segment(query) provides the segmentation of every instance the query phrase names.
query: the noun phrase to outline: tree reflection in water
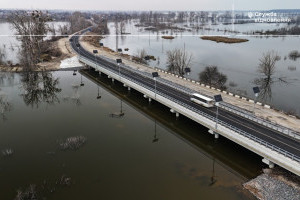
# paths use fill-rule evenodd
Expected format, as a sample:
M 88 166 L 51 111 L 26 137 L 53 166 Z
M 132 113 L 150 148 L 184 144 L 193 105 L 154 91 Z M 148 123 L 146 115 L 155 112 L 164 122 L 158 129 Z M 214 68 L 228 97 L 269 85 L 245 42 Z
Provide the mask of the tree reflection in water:
M 5 121 L 7 120 L 6 113 L 7 112 L 11 111 L 12 109 L 12 105 L 8 100 L 6 95 L 2 93 L 0 93 L 0 115 L 2 120 Z
M 0 116 L 3 121 L 5 121 L 7 120 L 6 113 L 11 111 L 13 107 L 11 103 L 8 98 L 7 94 L 1 89 L 2 87 L 13 86 L 14 84 L 14 74 L 12 73 L 0 73 Z
M 276 62 L 280 60 L 281 59 L 276 52 L 272 51 L 263 54 L 262 58 L 260 59 L 260 63 L 258 67 L 258 72 L 260 73 L 260 77 L 254 79 L 254 84 L 258 86 L 260 88 L 260 92 L 258 98 L 265 102 L 269 100 L 272 100 L 272 87 L 275 83 L 278 84 L 288 84 L 290 83 L 287 79 L 286 77 L 275 77 L 274 75 L 276 71 Z
M 26 105 L 34 107 L 34 106 L 38 107 L 40 104 L 44 102 L 50 105 L 54 105 L 55 103 L 59 103 L 59 99 L 56 95 L 61 92 L 61 88 L 58 88 L 59 83 L 59 79 L 53 77 L 52 73 L 43 71 L 41 72 L 34 72 L 30 71 L 28 72 L 24 72 L 21 79 L 22 83 L 23 94 L 21 95 Z

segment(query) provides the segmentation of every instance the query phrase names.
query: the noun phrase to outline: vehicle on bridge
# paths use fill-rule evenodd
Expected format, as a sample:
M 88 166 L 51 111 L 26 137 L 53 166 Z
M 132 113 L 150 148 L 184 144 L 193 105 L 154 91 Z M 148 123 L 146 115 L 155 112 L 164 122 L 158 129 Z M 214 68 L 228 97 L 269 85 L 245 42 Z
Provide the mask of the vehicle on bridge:
M 215 102 L 214 100 L 208 97 L 201 95 L 197 93 L 193 93 L 191 96 L 190 100 L 205 107 L 213 107 Z

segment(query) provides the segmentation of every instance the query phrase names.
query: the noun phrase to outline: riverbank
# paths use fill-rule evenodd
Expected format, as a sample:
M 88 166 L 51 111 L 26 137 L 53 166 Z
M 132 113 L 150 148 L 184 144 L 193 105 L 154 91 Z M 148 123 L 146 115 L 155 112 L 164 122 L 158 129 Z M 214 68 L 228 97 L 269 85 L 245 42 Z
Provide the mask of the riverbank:
M 209 96 L 213 96 L 222 93 L 219 90 L 200 84 L 196 81 L 191 80 L 181 77 L 177 76 L 173 74 L 164 72 L 164 71 L 147 66 L 133 61 L 133 56 L 128 55 L 124 56 L 120 55 L 119 53 L 115 52 L 110 49 L 103 47 L 98 47 L 86 41 L 81 36 L 80 40 L 82 47 L 91 52 L 96 49 L 97 49 L 100 55 L 107 57 L 111 59 L 115 60 L 121 56 L 123 60 L 122 62 L 127 65 L 135 69 L 151 73 L 151 72 L 156 71 L 158 72 L 160 77 L 170 81 L 181 85 L 201 93 Z M 261 118 L 294 130 L 300 133 L 300 120 L 293 116 L 287 114 L 282 111 L 277 110 L 273 109 L 266 105 L 257 104 L 255 111 L 255 115 Z M 222 94 L 223 100 L 246 111 L 251 112 L 253 111 L 253 101 L 243 97 L 224 91 Z
M 63 61 L 73 57 L 77 55 L 72 51 L 68 38 L 62 38 L 58 40 L 53 42 L 52 44 L 54 49 L 56 49 L 60 52 L 60 56 L 54 57 L 55 56 L 51 56 L 51 60 L 46 62 L 42 62 L 37 64 L 37 68 L 33 71 L 53 71 L 61 69 L 62 60 Z M 0 71 L 9 72 L 21 72 L 23 71 L 23 67 L 18 64 L 14 65 L 6 65 L 0 66 Z
M 296 200 L 300 199 L 300 177 L 289 172 L 281 168 L 277 167 L 273 169 L 264 169 L 263 174 L 251 180 L 243 185 L 245 189 L 249 190 L 254 196 L 261 200 L 279 200 L 283 199 Z

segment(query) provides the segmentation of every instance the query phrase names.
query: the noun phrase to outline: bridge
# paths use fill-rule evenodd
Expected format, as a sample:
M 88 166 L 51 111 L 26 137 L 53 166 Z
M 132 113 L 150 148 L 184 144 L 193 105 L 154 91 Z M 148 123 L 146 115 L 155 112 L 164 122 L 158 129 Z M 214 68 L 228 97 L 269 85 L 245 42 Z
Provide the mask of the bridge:
M 187 89 L 182 86 L 159 77 L 153 78 L 152 74 L 134 69 L 121 63 L 121 60 L 116 61 L 103 56 L 94 54 L 84 49 L 80 44 L 79 39 L 80 35 L 76 34 L 70 38 L 70 42 L 73 49 L 78 55 L 79 61 L 92 68 L 100 74 L 104 73 L 113 81 L 119 81 L 129 90 L 133 89 L 141 93 L 150 102 L 153 100 L 162 104 L 170 108 L 170 112 L 174 113 L 177 117 L 183 115 L 209 129 L 209 133 L 213 134 L 217 139 L 220 135 L 261 156 L 263 162 L 272 168 L 275 164 L 283 168 L 300 176 L 300 144 L 299 135 L 284 127 L 278 127 L 253 116 L 244 114 L 240 112 L 234 107 L 227 103 L 223 103 L 219 108 L 218 119 L 216 116 L 217 107 L 207 108 L 195 103 L 190 100 L 190 96 L 193 91 Z M 84 34 L 85 30 L 79 33 Z

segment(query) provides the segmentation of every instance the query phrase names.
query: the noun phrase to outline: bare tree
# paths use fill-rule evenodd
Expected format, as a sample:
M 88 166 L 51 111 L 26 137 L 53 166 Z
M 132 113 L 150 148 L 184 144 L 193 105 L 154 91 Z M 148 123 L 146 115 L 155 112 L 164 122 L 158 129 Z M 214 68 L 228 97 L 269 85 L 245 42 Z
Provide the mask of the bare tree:
M 217 66 L 207 66 L 203 71 L 199 73 L 199 78 L 201 82 L 210 86 L 224 90 L 226 89 L 226 88 L 225 84 L 227 80 L 227 76 L 219 71 Z
M 86 19 L 82 13 L 77 11 L 77 12 L 72 13 L 72 14 L 69 19 L 70 25 L 70 32 L 73 33 L 74 33 L 90 26 L 91 26 L 91 22 L 90 22 Z
M 268 51 L 268 52 L 263 54 L 262 58 L 259 60 L 260 62 L 258 69 L 258 71 L 266 76 L 272 76 L 274 74 L 276 66 L 275 67 L 276 62 L 280 60 L 281 59 L 279 55 L 276 52 L 272 51 Z
M 125 34 L 126 32 L 126 25 L 124 20 L 123 19 L 120 23 L 120 32 L 121 34 Z
M 147 64 L 147 60 L 146 62 L 145 58 L 147 55 L 147 51 L 146 53 L 145 49 L 138 49 L 137 52 L 136 57 L 135 55 L 134 60 L 138 62 L 143 64 Z
M 260 62 L 258 68 L 258 72 L 260 73 L 260 77 L 254 79 L 254 84 L 258 86 L 259 86 L 260 90 L 259 97 L 261 100 L 265 101 L 272 98 L 272 85 L 276 83 L 287 84 L 289 84 L 289 81 L 284 77 L 275 77 L 274 75 L 276 71 L 276 62 L 280 60 L 281 59 L 279 55 L 275 52 L 273 51 L 269 51 L 266 53 L 264 53 L 261 59 L 259 59 Z
M 167 51 L 167 65 L 168 71 L 169 71 L 173 73 L 178 74 L 182 77 L 185 73 L 185 68 L 189 68 L 191 64 L 192 58 L 192 54 L 187 53 L 185 50 L 179 49 L 175 49 L 173 50 Z
M 17 35 L 21 35 L 17 39 L 21 41 L 21 54 L 23 59 L 21 64 L 27 69 L 37 66 L 36 65 L 39 61 L 40 56 L 42 51 L 42 43 L 44 42 L 44 38 L 49 29 L 47 22 L 52 20 L 47 12 L 37 11 L 37 10 L 32 12 L 22 11 L 17 11 L 13 12 L 9 18 L 9 21 L 16 32 Z
M 106 16 L 98 15 L 93 15 L 94 21 L 97 25 L 97 26 L 93 28 L 93 32 L 100 34 L 109 34 L 108 24 L 107 26 L 108 21 Z
M 6 64 L 5 63 L 5 61 L 4 61 L 6 57 L 5 50 L 1 48 L 0 49 L 0 65 Z

